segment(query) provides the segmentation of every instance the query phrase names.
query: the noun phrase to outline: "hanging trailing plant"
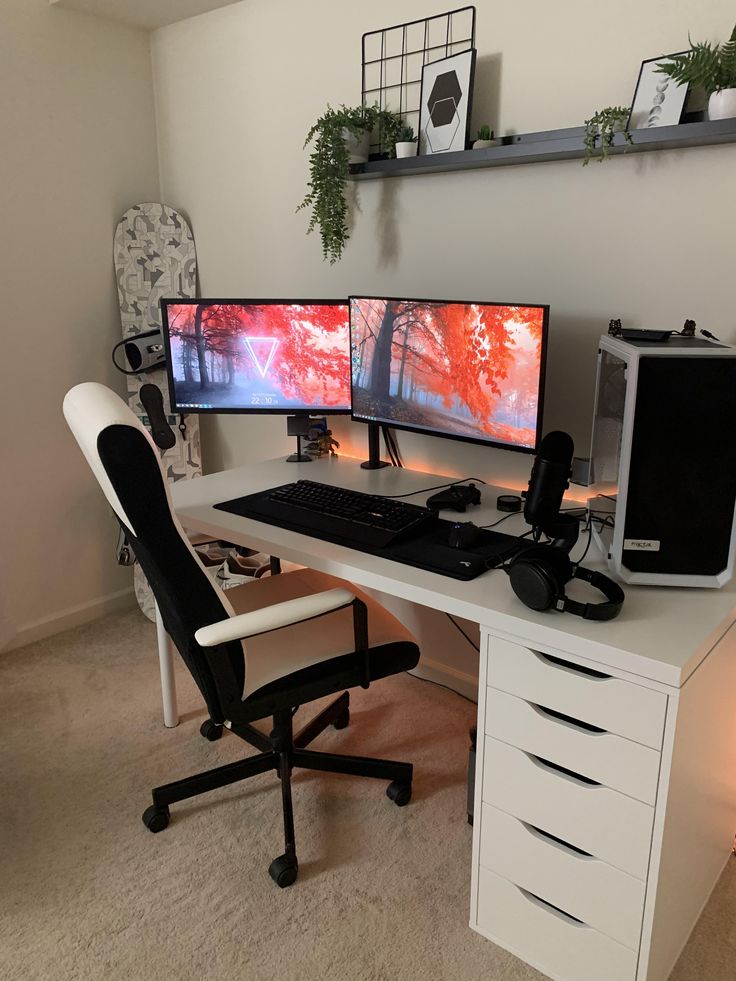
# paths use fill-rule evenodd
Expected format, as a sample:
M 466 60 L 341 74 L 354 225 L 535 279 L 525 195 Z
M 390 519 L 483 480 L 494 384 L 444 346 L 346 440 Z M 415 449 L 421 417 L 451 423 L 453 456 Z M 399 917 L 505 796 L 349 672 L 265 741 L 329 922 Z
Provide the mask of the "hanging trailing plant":
M 309 177 L 307 193 L 296 211 L 311 207 L 311 215 L 307 230 L 308 235 L 318 226 L 321 240 L 323 258 L 333 264 L 341 258 L 348 238 L 348 207 L 345 195 L 346 184 L 349 177 L 349 151 L 345 139 L 346 133 L 359 138 L 364 134 L 377 131 L 378 142 L 386 148 L 389 156 L 394 156 L 394 145 L 404 124 L 399 116 L 376 106 L 352 108 L 342 105 L 336 109 L 329 106 L 310 129 L 303 146 L 313 144 L 309 159 Z
M 608 107 L 598 111 L 589 119 L 585 120 L 585 127 L 584 142 L 586 153 L 582 164 L 586 166 L 595 155 L 600 163 L 607 158 L 609 149 L 613 143 L 616 133 L 622 133 L 627 143 L 632 144 L 632 139 L 628 129 L 628 121 L 630 110 L 624 107 Z

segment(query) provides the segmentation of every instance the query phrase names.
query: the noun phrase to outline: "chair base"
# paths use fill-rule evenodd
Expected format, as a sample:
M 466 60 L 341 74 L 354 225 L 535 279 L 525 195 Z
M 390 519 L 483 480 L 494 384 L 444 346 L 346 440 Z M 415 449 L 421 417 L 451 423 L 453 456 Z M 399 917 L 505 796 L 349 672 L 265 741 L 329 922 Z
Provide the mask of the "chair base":
M 349 695 L 346 691 L 294 736 L 292 724 L 293 713 L 290 709 L 274 715 L 274 729 L 268 737 L 250 725 L 233 725 L 232 732 L 263 751 L 257 755 L 224 765 L 157 788 L 152 791 L 152 805 L 143 813 L 143 822 L 150 831 L 156 833 L 168 827 L 170 805 L 274 769 L 281 780 L 285 853 L 272 861 L 269 874 L 280 887 L 287 887 L 296 880 L 298 872 L 291 793 L 291 772 L 296 767 L 319 771 L 362 776 L 392 781 L 386 791 L 390 799 L 400 807 L 410 801 L 413 767 L 410 763 L 313 751 L 304 748 L 330 724 L 342 729 L 349 720 Z

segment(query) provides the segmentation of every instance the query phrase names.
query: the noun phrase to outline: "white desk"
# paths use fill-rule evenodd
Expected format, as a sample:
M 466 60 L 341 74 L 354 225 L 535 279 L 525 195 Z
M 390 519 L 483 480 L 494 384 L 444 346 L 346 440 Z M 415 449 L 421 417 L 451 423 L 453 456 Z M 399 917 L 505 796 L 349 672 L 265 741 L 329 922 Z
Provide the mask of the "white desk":
M 736 584 L 717 591 L 630 587 L 619 619 L 598 624 L 554 612 L 536 614 L 515 598 L 504 574 L 492 571 L 471 582 L 461 582 L 214 509 L 212 504 L 303 477 L 375 493 L 398 494 L 442 482 L 436 476 L 391 468 L 367 472 L 352 460 L 326 460 L 303 465 L 275 461 L 174 484 L 173 502 L 185 527 L 248 546 L 474 622 L 481 625 L 481 645 L 471 927 L 559 981 L 665 981 L 728 857 L 736 824 Z M 486 492 L 484 504 L 465 516 L 482 525 L 497 519 L 494 492 Z M 500 527 L 515 534 L 525 530 L 521 516 Z M 540 758 L 587 778 L 582 780 L 540 762 Z M 603 568 L 593 553 L 585 565 Z M 568 716 L 567 722 L 541 708 Z

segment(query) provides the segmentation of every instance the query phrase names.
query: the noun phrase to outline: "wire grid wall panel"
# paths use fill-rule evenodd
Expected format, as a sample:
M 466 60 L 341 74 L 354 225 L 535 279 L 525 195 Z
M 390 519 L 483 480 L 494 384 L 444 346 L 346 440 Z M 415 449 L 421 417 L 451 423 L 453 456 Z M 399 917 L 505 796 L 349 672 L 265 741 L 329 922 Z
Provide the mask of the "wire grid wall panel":
M 367 33 L 362 36 L 362 106 L 377 105 L 381 108 L 397 113 L 418 134 L 419 128 L 422 72 L 425 65 L 471 49 L 475 46 L 476 6 L 468 6 L 444 13 Z M 371 155 L 385 153 L 388 148 L 381 145 L 379 132 L 376 142 L 371 144 Z

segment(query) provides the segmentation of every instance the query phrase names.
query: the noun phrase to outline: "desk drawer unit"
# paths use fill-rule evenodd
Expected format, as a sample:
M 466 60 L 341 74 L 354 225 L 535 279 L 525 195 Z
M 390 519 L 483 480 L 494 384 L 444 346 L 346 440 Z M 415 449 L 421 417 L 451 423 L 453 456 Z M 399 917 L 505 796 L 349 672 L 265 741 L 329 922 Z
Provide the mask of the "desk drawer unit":
M 544 705 L 537 704 L 489 687 L 486 694 L 485 733 L 502 741 L 562 766 L 615 790 L 628 795 L 651 806 L 655 803 L 660 763 L 660 753 L 649 747 L 573 718 L 563 716 Z
M 480 864 L 520 887 L 537 896 L 632 950 L 638 950 L 641 931 L 645 893 L 644 882 L 543 833 L 538 829 L 485 803 L 482 809 L 483 833 L 480 850 Z
M 543 654 L 498 638 L 491 638 L 487 680 L 488 685 L 657 750 L 661 750 L 667 701 L 663 693 L 583 667 L 563 659 Z
M 586 924 L 556 909 L 531 893 L 487 869 L 481 867 L 479 875 L 479 925 L 483 931 L 529 963 L 561 981 L 634 981 L 638 954 Z
M 590 782 L 557 767 L 550 761 L 485 736 L 483 775 L 483 800 L 633 876 L 643 880 L 647 873 L 654 811 L 652 807 L 600 784 Z

